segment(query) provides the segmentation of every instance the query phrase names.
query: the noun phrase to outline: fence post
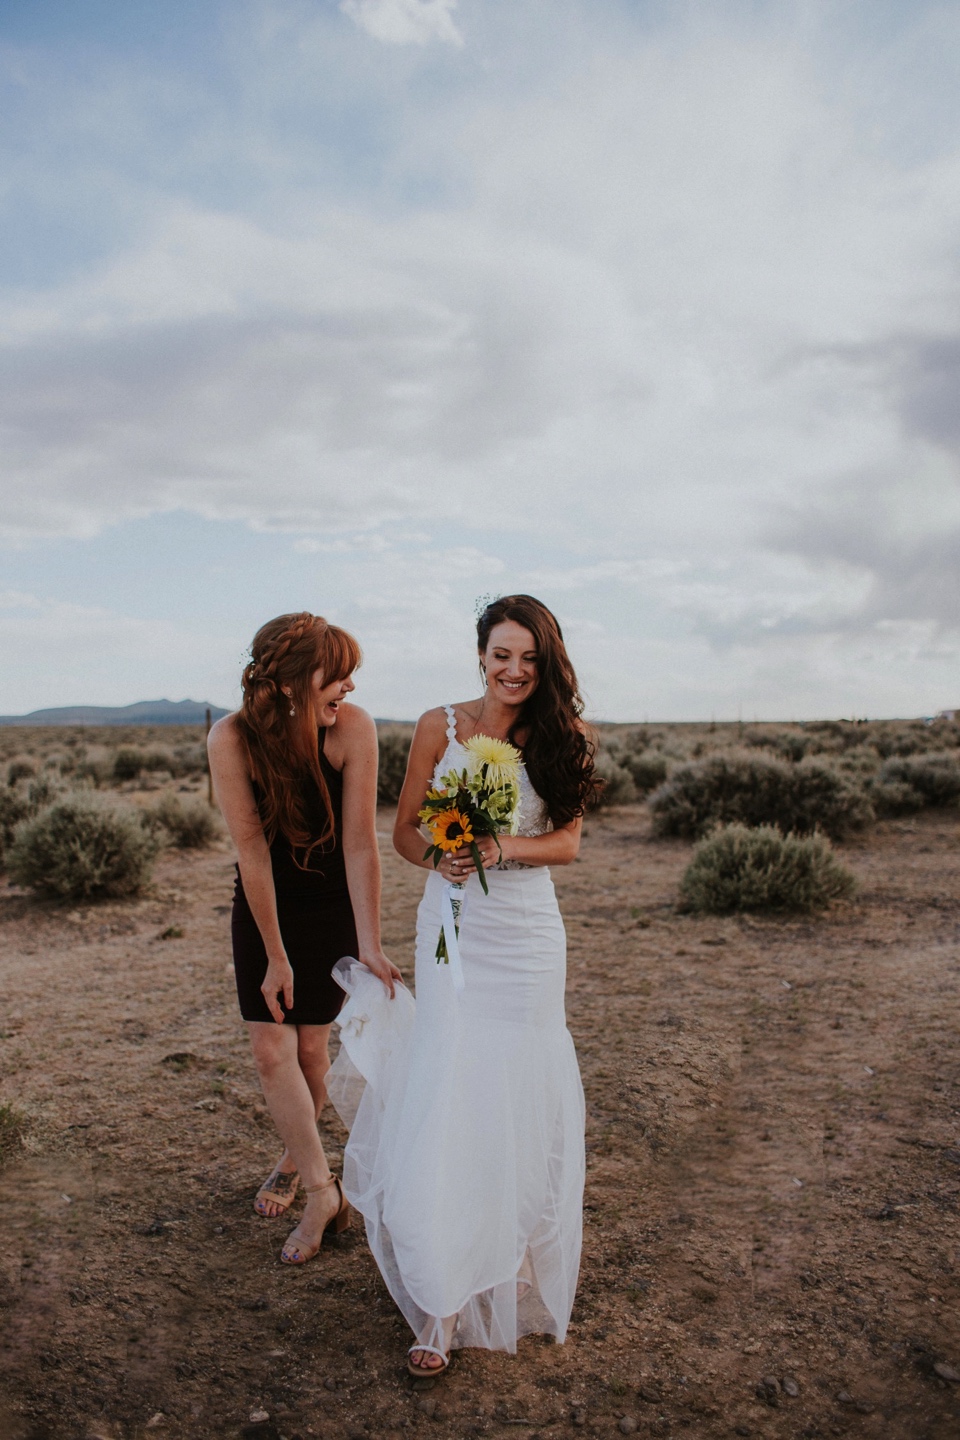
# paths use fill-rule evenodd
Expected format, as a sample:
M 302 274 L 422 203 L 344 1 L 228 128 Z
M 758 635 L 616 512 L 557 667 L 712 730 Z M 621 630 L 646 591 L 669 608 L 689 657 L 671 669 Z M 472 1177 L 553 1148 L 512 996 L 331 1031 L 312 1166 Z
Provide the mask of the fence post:
M 207 794 L 208 804 L 212 809 L 214 806 L 214 797 L 212 779 L 208 755 L 205 742 L 205 762 L 207 777 Z M 210 707 L 207 707 L 205 714 L 205 741 L 209 735 L 211 728 L 212 719 Z

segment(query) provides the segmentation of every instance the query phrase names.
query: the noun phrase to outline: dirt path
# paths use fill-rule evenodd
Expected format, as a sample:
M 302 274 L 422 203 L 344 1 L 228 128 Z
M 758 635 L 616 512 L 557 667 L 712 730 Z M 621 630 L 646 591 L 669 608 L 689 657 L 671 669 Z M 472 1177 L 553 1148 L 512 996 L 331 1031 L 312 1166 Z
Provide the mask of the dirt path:
M 581 861 L 556 875 L 570 940 L 569 1012 L 588 1099 L 588 1179 L 584 1261 L 571 1338 L 563 1348 L 528 1339 L 517 1358 L 465 1351 L 440 1385 L 413 1384 L 401 1369 L 407 1338 L 356 1228 L 301 1272 L 276 1263 L 289 1222 L 258 1221 L 249 1202 L 278 1150 L 255 1084 L 228 971 L 231 860 L 227 850 L 163 858 L 150 900 L 75 909 L 38 905 L 8 890 L 0 900 L 0 1098 L 29 1112 L 28 1147 L 0 1169 L 0 1436 L 8 1440 L 82 1440 L 82 1436 L 297 1437 L 656 1435 L 953 1439 L 960 1434 L 960 1386 L 936 1372 L 960 1373 L 957 1270 L 960 1185 L 960 837 L 956 816 L 881 826 L 845 856 L 862 881 L 859 898 L 817 923 L 690 919 L 673 908 L 688 846 L 650 842 L 642 806 L 592 819 Z M 385 847 L 387 942 L 408 972 L 420 880 Z M 345 1137 L 331 1118 L 325 1133 L 335 1154 Z

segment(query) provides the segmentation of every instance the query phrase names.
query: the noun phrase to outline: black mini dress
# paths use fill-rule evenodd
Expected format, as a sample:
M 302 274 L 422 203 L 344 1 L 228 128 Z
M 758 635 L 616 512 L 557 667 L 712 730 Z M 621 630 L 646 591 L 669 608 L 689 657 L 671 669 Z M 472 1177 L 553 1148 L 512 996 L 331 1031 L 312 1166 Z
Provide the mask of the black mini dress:
M 270 847 L 280 933 L 294 974 L 294 1006 L 288 1011 L 277 996 L 286 1020 L 293 1024 L 330 1024 L 336 1017 L 346 997 L 330 973 L 340 957 L 358 955 L 357 933 L 347 883 L 342 841 L 342 776 L 324 755 L 325 727 L 318 734 L 319 761 L 330 795 L 334 824 L 334 836 L 311 853 L 307 869 L 298 864 L 290 841 L 278 833 Z M 260 989 L 267 970 L 267 955 L 263 940 L 248 903 L 237 866 L 232 918 L 233 955 L 238 997 L 243 1020 L 275 1023 Z M 319 836 L 325 827 L 326 815 L 319 789 L 312 777 L 306 777 L 303 796 L 310 836 Z M 305 852 L 297 852 L 302 863 Z

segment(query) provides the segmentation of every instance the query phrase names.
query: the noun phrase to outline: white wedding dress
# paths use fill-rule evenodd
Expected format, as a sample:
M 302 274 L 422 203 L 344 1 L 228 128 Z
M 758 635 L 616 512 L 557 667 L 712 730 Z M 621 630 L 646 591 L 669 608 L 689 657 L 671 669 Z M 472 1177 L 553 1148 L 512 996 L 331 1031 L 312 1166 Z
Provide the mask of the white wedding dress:
M 584 1170 L 584 1100 L 574 1048 L 564 1017 L 565 934 L 548 868 L 511 864 L 488 872 L 489 896 L 472 874 L 465 887 L 458 937 L 465 988 L 456 992 L 450 967 L 435 960 L 445 882 L 438 872 L 429 874 L 417 916 L 416 1003 L 402 986 L 392 1002 L 382 984 L 358 962 L 344 958 L 334 970 L 349 995 L 341 1015 L 341 1051 L 329 1075 L 328 1093 L 351 1132 L 344 1156 L 344 1192 L 365 1220 L 368 1241 L 390 1291 L 417 1339 L 441 1349 L 474 1346 L 513 1352 L 524 1333 L 549 1333 L 564 1341 L 574 1297 L 580 1259 Z M 545 807 L 523 771 L 520 835 L 538 835 L 550 828 Z M 466 761 L 448 706 L 448 743 L 434 780 Z

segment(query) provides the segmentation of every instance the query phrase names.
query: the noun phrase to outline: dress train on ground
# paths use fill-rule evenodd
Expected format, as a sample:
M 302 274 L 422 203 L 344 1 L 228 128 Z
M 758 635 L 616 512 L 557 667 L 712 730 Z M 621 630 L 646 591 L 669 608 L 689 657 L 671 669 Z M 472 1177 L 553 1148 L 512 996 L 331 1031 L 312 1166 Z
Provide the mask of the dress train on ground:
M 351 1133 L 344 1157 L 344 1192 L 365 1220 L 368 1239 L 387 1286 L 417 1339 L 440 1348 L 474 1346 L 515 1352 L 518 1337 L 531 1332 L 566 1336 L 579 1269 L 584 1171 L 584 1103 L 575 1053 L 564 1015 L 565 937 L 549 872 L 544 867 L 488 871 L 490 895 L 484 895 L 475 874 L 466 884 L 460 927 L 460 951 L 466 987 L 455 991 L 449 966 L 435 962 L 444 879 L 430 873 L 418 914 L 415 1001 L 403 986 L 392 1002 L 382 984 L 356 960 L 342 959 L 333 971 L 348 997 L 340 1015 L 341 1049 L 328 1078 L 329 1096 Z

